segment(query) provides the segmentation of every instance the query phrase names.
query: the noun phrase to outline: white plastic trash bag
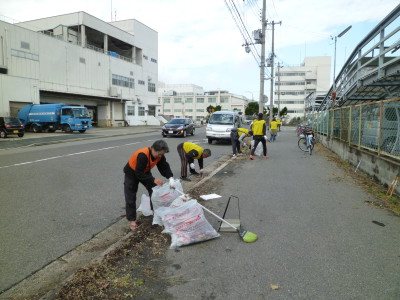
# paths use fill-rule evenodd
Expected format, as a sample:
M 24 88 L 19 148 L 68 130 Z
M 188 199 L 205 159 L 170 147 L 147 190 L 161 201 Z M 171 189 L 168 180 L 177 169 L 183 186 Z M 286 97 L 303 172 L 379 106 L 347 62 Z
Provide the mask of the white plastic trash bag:
M 150 201 L 150 197 L 144 194 L 142 194 L 141 198 L 141 202 L 139 207 L 137 210 L 137 211 L 142 213 L 144 216 L 148 216 L 153 215 L 153 211 L 151 209 Z
M 263 153 L 262 144 L 263 143 L 259 142 L 256 149 L 255 150 L 254 155 L 261 156 L 262 156 Z M 253 140 L 252 139 L 251 144 L 252 150 L 254 147 L 254 145 L 255 141 Z
M 157 215 L 156 210 L 161 207 L 168 207 L 172 202 L 174 200 L 180 196 L 181 194 L 174 189 L 170 189 L 169 182 L 167 182 L 160 186 L 153 187 L 153 191 L 151 199 L 153 205 L 154 215 L 153 221 L 152 225 L 163 225 L 162 222 L 161 218 Z M 175 179 L 175 186 L 177 190 L 182 191 L 182 186 L 179 179 Z
M 212 239 L 220 236 L 207 220 L 204 215 L 202 207 L 198 204 L 196 200 L 189 200 L 191 201 L 184 202 L 179 206 L 171 205 L 171 207 L 162 207 L 157 209 L 156 214 L 160 216 L 165 227 L 162 233 L 169 233 L 171 236 L 171 241 L 170 250 L 178 247 Z M 178 198 L 177 201 L 181 201 Z

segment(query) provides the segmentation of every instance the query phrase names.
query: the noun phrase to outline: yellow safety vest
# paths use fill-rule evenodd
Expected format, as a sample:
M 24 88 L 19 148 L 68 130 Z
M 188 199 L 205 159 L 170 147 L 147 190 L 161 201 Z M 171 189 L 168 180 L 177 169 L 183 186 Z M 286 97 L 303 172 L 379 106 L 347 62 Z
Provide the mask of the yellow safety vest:
M 187 142 L 186 141 L 183 145 L 183 150 L 184 148 L 185 153 L 189 153 L 190 151 L 195 150 L 198 152 L 198 156 L 194 157 L 194 159 L 198 159 L 202 157 L 203 149 L 203 148 L 193 143 Z
M 263 129 L 265 122 L 265 120 L 259 120 L 257 119 L 253 121 L 253 126 L 252 124 L 253 131 L 253 135 L 263 135 Z
M 278 129 L 278 122 L 276 121 L 272 121 L 270 124 L 270 128 L 271 130 Z
M 244 132 L 247 136 L 249 132 L 249 130 L 248 129 L 242 128 L 238 128 L 238 134 L 239 138 Z

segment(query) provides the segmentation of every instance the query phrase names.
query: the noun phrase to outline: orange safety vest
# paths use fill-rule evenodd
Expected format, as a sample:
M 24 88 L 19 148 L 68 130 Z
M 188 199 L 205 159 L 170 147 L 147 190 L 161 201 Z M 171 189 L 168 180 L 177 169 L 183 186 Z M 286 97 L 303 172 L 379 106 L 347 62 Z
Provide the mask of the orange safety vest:
M 148 160 L 148 164 L 145 169 L 144 172 L 146 173 L 150 171 L 153 167 L 157 165 L 157 164 L 161 159 L 163 157 L 158 158 L 154 160 L 151 159 L 151 152 L 150 147 L 146 147 L 138 150 L 133 154 L 129 160 L 129 164 L 132 169 L 135 170 L 136 170 L 137 160 L 138 156 L 140 153 L 144 153 L 147 156 Z

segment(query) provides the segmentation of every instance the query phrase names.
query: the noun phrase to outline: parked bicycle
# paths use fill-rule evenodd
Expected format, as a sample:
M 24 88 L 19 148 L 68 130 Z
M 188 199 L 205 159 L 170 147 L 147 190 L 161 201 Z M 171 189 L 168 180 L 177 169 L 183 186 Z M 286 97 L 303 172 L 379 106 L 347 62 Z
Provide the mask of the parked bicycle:
M 303 128 L 303 131 L 301 135 L 300 133 L 300 137 L 298 141 L 298 146 L 301 150 L 305 152 L 309 152 L 310 155 L 312 155 L 312 151 L 316 142 L 314 131 L 312 129 L 305 127 L 307 128 Z

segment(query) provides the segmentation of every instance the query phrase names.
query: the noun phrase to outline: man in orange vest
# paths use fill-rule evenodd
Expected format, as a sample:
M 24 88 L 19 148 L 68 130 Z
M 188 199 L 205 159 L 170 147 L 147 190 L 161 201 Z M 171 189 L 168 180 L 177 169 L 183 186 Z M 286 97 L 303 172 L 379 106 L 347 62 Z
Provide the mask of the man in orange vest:
M 126 216 L 130 224 L 130 229 L 134 231 L 137 227 L 136 218 L 136 196 L 138 189 L 139 182 L 145 186 L 151 199 L 153 186 L 159 186 L 163 185 L 163 181 L 158 178 L 154 178 L 151 173 L 151 169 L 156 166 L 161 174 L 164 178 L 169 178 L 169 181 L 171 188 L 175 187 L 173 175 L 169 164 L 164 155 L 169 152 L 169 148 L 167 144 L 164 140 L 156 140 L 151 147 L 148 147 L 137 150 L 131 157 L 123 170 L 125 174 L 124 183 L 124 190 L 126 206 Z M 150 200 L 151 209 L 154 209 L 151 200 Z

